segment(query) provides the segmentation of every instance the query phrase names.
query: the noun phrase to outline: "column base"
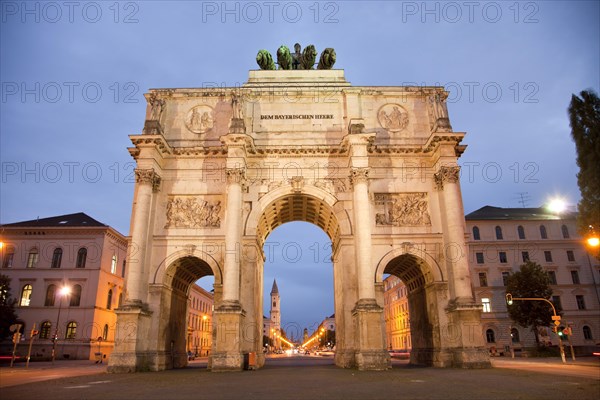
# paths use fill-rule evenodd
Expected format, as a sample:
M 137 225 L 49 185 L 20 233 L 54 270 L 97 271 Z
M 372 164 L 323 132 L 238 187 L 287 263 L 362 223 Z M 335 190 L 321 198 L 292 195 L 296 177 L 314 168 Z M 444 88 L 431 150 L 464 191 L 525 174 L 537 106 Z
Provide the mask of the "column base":
M 219 307 L 213 313 L 216 332 L 214 347 L 214 351 L 211 358 L 211 372 L 241 371 L 244 367 L 244 356 L 242 350 L 242 340 L 243 324 L 245 313 L 238 301 L 223 301 Z
M 358 345 L 358 349 L 354 352 L 355 366 L 360 370 L 385 370 L 391 368 L 391 359 L 388 352 L 385 350 L 384 337 L 383 309 L 377 303 L 375 299 L 360 299 L 352 311 L 354 320 L 355 330 L 357 336 L 355 341 Z
M 355 352 L 352 350 L 346 350 L 338 351 L 336 350 L 334 358 L 335 365 L 342 368 L 354 368 L 356 365 Z
M 107 370 L 110 373 L 126 373 L 144 371 L 154 371 L 158 370 L 155 361 L 156 354 L 148 351 L 148 339 L 150 335 L 151 317 L 152 313 L 147 309 L 147 305 L 140 302 L 131 302 L 121 307 L 115 311 L 117 315 L 117 330 L 115 336 L 115 347 L 109 360 L 109 364 Z
M 461 299 L 450 303 L 447 309 L 449 320 L 449 326 L 453 326 L 453 340 L 449 342 L 450 346 L 446 349 L 446 354 L 444 358 L 444 363 L 449 363 L 451 367 L 462 368 L 491 368 L 491 365 L 488 351 L 483 340 L 481 324 L 481 305 Z

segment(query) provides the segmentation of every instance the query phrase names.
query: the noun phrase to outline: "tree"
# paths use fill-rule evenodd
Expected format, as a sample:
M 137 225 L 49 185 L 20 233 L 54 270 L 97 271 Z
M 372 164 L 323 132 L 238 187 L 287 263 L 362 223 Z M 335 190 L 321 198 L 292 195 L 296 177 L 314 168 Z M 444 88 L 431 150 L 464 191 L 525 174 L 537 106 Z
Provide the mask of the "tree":
M 550 287 L 550 278 L 540 265 L 534 262 L 529 261 L 520 266 L 520 271 L 513 274 L 508 278 L 506 290 L 509 293 L 515 298 L 539 298 L 550 299 L 552 295 L 552 290 Z M 537 346 L 540 345 L 538 334 L 538 327 L 552 325 L 553 308 L 545 301 L 517 301 L 508 306 L 508 312 L 511 319 L 523 327 L 530 327 L 535 336 Z
M 7 275 L 0 274 L 0 341 L 11 335 L 10 326 L 16 323 L 17 317 L 15 310 L 15 305 L 17 300 L 11 297 L 10 279 Z
M 580 168 L 577 178 L 582 198 L 578 206 L 578 230 L 582 236 L 587 236 L 591 233 L 600 233 L 600 101 L 598 95 L 592 90 L 585 90 L 580 93 L 581 98 L 573 94 L 568 110 L 570 119 L 571 135 L 575 143 L 577 152 L 577 164 Z

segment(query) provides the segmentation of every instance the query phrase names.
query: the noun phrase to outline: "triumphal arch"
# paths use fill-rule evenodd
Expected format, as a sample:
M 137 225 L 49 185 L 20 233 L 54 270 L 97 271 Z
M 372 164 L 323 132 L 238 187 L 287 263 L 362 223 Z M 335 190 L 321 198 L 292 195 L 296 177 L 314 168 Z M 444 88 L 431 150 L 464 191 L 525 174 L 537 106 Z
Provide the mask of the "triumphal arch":
M 250 70 L 248 80 L 240 86 L 191 89 L 152 89 L 146 95 L 148 105 L 143 134 L 129 136 L 134 146 L 129 149 L 137 164 L 127 269 L 126 302 L 118 310 L 116 345 L 110 360 L 109 372 L 174 369 L 186 365 L 186 313 L 189 286 L 204 275 L 214 275 L 213 346 L 208 365 L 213 371 L 241 370 L 247 353 L 258 353 L 258 366 L 265 364 L 262 351 L 264 242 L 277 226 L 292 221 L 307 221 L 320 227 L 331 238 L 337 339 L 335 362 L 338 366 L 380 371 L 391 366 L 386 346 L 382 280 L 385 274 L 397 275 L 408 286 L 413 363 L 441 367 L 489 367 L 480 327 L 480 305 L 474 303 L 465 246 L 465 227 L 457 161 L 466 146 L 460 145 L 465 133 L 452 131 L 445 101 L 448 93 L 441 87 L 352 86 L 340 69 L 296 70 Z

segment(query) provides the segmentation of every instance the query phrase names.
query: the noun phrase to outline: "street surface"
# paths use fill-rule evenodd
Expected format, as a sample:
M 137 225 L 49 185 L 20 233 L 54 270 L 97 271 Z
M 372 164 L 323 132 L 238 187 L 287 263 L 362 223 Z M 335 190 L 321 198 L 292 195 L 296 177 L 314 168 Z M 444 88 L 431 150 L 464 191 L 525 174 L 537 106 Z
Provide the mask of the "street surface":
M 503 399 L 597 399 L 600 392 L 600 365 L 598 359 L 583 359 L 564 365 L 555 359 L 492 359 L 495 368 L 482 370 L 444 369 L 410 367 L 406 360 L 394 360 L 394 368 L 387 371 L 360 371 L 334 367 L 332 357 L 279 355 L 267 358 L 267 364 L 261 370 L 226 373 L 213 373 L 207 370 L 205 358 L 191 362 L 188 368 L 176 370 L 130 374 L 106 374 L 104 365 L 97 365 L 90 361 L 58 361 L 54 368 L 45 363 L 31 363 L 29 370 L 25 370 L 24 363 L 19 363 L 11 370 L 8 366 L 0 368 L 1 399 L 142 399 L 261 399 L 372 399 Z

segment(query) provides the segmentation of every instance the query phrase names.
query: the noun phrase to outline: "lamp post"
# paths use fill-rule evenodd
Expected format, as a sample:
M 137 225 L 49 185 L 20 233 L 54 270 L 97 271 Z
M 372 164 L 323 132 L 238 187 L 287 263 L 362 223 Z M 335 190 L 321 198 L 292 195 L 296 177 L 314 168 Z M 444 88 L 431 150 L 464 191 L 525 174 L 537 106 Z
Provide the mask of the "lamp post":
M 59 324 L 61 311 L 62 307 L 62 303 L 63 297 L 66 297 L 70 292 L 70 288 L 67 286 L 63 286 L 59 291 L 60 298 L 59 303 L 59 308 L 57 317 L 57 321 L 53 338 L 53 343 L 51 356 L 52 360 L 52 364 L 54 365 L 55 358 L 56 352 L 56 344 L 58 337 Z

